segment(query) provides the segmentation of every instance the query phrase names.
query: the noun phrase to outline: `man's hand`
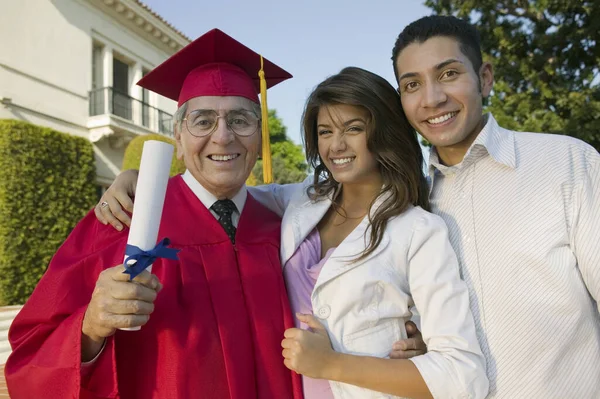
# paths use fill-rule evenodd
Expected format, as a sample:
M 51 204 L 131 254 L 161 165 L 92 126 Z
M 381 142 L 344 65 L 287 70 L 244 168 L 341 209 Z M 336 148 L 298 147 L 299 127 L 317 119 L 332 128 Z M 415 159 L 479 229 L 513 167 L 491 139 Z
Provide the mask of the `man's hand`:
M 407 359 L 427 353 L 427 347 L 423 340 L 421 332 L 420 332 L 412 321 L 408 321 L 405 325 L 408 339 L 401 340 L 394 343 L 392 347 L 392 351 L 390 354 L 390 358 L 395 359 Z
M 284 334 L 285 338 L 282 342 L 284 363 L 287 368 L 305 376 L 313 378 L 327 378 L 332 362 L 332 358 L 337 354 L 333 351 L 329 337 L 323 325 L 312 315 L 303 314 L 297 313 L 296 316 L 300 321 L 308 325 L 312 331 L 293 328 L 286 330 Z
M 145 325 L 154 309 L 154 301 L 162 287 L 157 277 L 146 270 L 137 276 L 130 283 L 128 274 L 123 273 L 124 265 L 120 265 L 104 270 L 99 276 L 90 302 L 85 313 L 82 325 L 82 361 L 87 361 L 91 359 L 99 352 L 106 337 L 113 335 L 118 328 L 135 327 Z
M 118 175 L 97 204 L 94 209 L 95 214 L 98 220 L 104 224 L 110 224 L 116 229 L 120 231 L 123 229 L 123 224 L 129 226 L 131 222 L 131 218 L 125 211 L 133 213 L 133 199 L 135 195 L 138 175 L 138 170 L 126 170 Z

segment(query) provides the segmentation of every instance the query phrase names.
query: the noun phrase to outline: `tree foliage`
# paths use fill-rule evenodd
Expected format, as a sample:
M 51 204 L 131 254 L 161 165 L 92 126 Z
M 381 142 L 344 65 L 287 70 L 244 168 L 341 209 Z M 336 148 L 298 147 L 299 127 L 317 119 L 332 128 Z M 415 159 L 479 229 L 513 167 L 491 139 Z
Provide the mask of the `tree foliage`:
M 0 120 L 0 304 L 23 304 L 31 294 L 54 254 L 76 224 L 93 206 L 99 196 L 95 182 L 96 172 L 92 144 L 86 139 L 19 121 L 9 120 Z
M 136 136 L 128 145 L 125 151 L 122 168 L 122 170 L 133 169 L 139 169 L 144 143 L 149 140 L 153 140 L 165 142 L 171 144 L 175 147 L 175 140 L 166 136 L 155 134 L 151 134 L 147 135 Z M 172 176 L 183 173 L 186 169 L 183 160 L 178 160 L 176 156 L 176 149 L 173 155 L 170 172 L 170 176 Z
M 494 91 L 487 108 L 503 126 L 517 130 L 566 134 L 577 137 L 600 149 L 600 2 L 596 0 L 426 0 L 425 4 L 439 14 L 456 16 L 470 20 L 480 31 L 485 61 L 491 61 L 495 69 L 495 80 Z
M 296 144 L 289 139 L 287 135 L 287 129 L 283 124 L 282 120 L 278 118 L 275 110 L 269 110 L 269 129 L 271 140 L 271 145 L 273 176 L 275 183 L 282 184 L 301 182 L 306 178 L 308 169 L 304 153 L 301 146 Z M 262 179 L 263 175 L 262 168 L 262 161 L 259 159 L 253 169 L 252 174 L 247 183 L 251 185 L 262 184 Z

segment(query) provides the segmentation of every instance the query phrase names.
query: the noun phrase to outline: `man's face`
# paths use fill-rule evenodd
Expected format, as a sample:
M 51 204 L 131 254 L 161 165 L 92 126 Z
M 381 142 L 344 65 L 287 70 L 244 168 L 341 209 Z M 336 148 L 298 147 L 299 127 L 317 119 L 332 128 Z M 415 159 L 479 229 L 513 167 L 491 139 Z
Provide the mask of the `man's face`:
M 455 164 L 461 161 L 469 147 L 483 127 L 482 106 L 482 99 L 490 94 L 493 81 L 493 72 L 490 64 L 484 63 L 479 71 L 475 71 L 471 62 L 461 50 L 459 42 L 453 38 L 441 36 L 431 38 L 422 43 L 413 43 L 404 48 L 399 54 L 395 63 L 399 78 L 399 90 L 404 110 L 409 121 L 429 142 L 435 146 L 443 162 L 449 164 Z
M 217 127 L 212 133 L 204 137 L 197 137 L 190 134 L 185 122 L 176 130 L 175 135 L 177 146 L 177 153 L 179 160 L 183 157 L 186 167 L 196 179 L 205 188 L 218 198 L 230 198 L 238 192 L 248 178 L 257 159 L 261 146 L 261 138 L 260 129 L 257 128 L 255 133 L 247 137 L 237 136 L 227 125 L 224 118 L 219 118 Z M 220 116 L 224 116 L 231 111 L 242 110 L 252 112 L 255 107 L 251 101 L 243 97 L 229 96 L 221 97 L 213 96 L 191 98 L 188 102 L 186 116 L 197 110 L 214 110 Z

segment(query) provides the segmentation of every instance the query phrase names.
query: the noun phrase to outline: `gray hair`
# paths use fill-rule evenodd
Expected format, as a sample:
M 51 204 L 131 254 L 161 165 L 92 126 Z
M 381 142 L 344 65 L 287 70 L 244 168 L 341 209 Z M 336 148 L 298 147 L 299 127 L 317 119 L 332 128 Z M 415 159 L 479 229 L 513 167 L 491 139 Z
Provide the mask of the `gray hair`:
M 178 127 L 181 131 L 181 127 L 188 107 L 188 103 L 187 101 L 181 105 L 177 110 L 174 115 L 173 118 L 175 125 L 175 127 Z
M 256 115 L 260 120 L 261 118 L 261 105 L 252 101 L 251 100 L 252 110 Z
M 173 116 L 174 126 L 181 129 L 183 121 L 185 117 L 187 111 L 188 105 L 187 101 L 181 105 L 177 110 Z M 261 106 L 253 101 L 250 101 L 251 103 L 252 110 L 259 119 L 261 119 Z

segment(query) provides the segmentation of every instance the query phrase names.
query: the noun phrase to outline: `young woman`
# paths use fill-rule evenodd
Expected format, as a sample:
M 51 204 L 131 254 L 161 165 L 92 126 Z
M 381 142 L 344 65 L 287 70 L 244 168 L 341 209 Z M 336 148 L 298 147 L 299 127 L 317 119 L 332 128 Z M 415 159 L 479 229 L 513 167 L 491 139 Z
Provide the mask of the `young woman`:
M 405 118 L 397 91 L 382 78 L 360 68 L 346 68 L 317 86 L 308 99 L 303 118 L 305 152 L 315 174 L 303 183 L 283 186 L 274 185 L 249 188 L 249 194 L 282 216 L 281 259 L 292 308 L 297 314 L 298 328 L 287 330 L 282 345 L 285 365 L 304 376 L 304 392 L 307 399 L 338 398 L 428 397 L 443 398 L 484 398 L 488 389 L 484 359 L 478 344 L 466 287 L 459 275 L 457 260 L 448 240 L 446 227 L 440 218 L 428 212 L 428 188 L 421 169 L 423 161 L 416 134 Z M 421 330 L 429 352 L 408 360 L 387 358 L 393 343 L 406 337 L 405 322 L 411 318 L 415 309 L 420 313 Z M 112 202 L 127 195 L 127 188 L 135 184 L 130 174 L 118 178 L 103 200 Z M 108 207 L 97 208 L 101 220 L 107 220 Z

